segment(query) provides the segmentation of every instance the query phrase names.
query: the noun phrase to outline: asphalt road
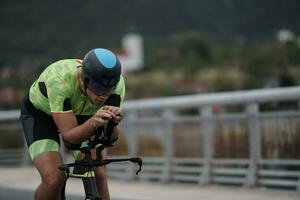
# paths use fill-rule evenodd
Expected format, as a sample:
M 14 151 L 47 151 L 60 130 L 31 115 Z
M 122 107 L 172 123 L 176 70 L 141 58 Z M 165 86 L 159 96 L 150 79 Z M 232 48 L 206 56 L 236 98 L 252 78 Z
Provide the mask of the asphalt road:
M 219 186 L 201 186 L 193 184 L 166 184 L 140 181 L 136 182 L 129 182 L 118 180 L 109 180 L 110 193 L 113 200 L 152 200 L 156 199 L 161 200 L 165 200 L 169 199 L 176 200 L 242 200 L 300 200 L 300 194 L 290 191 L 275 190 L 260 188 L 225 187 Z M 0 200 L 22 200 L 33 199 L 33 192 L 40 180 L 38 173 L 33 167 L 0 167 Z M 76 200 L 83 199 L 83 187 L 80 179 L 69 179 L 66 190 L 68 199 Z

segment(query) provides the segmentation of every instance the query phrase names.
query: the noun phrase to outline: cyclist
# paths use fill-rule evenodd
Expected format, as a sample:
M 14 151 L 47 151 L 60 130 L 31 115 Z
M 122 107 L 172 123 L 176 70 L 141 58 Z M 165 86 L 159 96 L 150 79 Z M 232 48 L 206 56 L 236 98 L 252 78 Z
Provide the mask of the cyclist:
M 119 106 L 123 103 L 125 92 L 125 85 L 123 77 L 121 74 L 121 65 L 119 60 L 114 53 L 106 49 L 98 48 L 90 51 L 86 54 L 83 60 L 77 59 L 67 59 L 58 61 L 48 66 L 31 86 L 28 95 L 25 96 L 20 118 L 22 122 L 24 132 L 31 158 L 41 177 L 41 182 L 35 192 L 35 199 L 60 199 L 59 195 L 65 179 L 64 175 L 58 168 L 62 163 L 62 158 L 59 152 L 60 141 L 59 133 L 69 146 L 73 147 L 80 146 L 82 142 L 88 139 L 94 134 L 96 129 L 105 127 L 110 120 L 114 122 L 112 141 L 116 139 L 118 134 L 118 130 L 117 126 L 122 119 L 122 114 Z M 110 199 L 106 175 L 106 171 L 105 167 L 96 167 L 95 172 L 98 187 L 104 199 Z M 80 157 L 79 151 L 74 153 L 77 159 Z M 103 151 L 103 158 L 107 157 L 107 152 Z M 94 157 L 96 152 L 92 151 Z

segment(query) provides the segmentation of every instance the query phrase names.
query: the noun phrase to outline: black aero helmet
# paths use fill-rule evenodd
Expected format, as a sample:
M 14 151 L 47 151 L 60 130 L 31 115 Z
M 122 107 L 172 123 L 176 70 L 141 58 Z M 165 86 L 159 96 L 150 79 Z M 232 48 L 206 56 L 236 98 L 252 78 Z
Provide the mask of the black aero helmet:
M 89 83 L 93 82 L 94 84 L 92 85 L 99 85 L 99 87 L 109 88 L 113 88 L 119 82 L 121 73 L 121 65 L 119 60 L 116 55 L 112 52 L 106 49 L 101 48 L 97 48 L 88 52 L 85 56 L 82 63 L 83 69 L 83 80 L 85 89 L 87 88 Z

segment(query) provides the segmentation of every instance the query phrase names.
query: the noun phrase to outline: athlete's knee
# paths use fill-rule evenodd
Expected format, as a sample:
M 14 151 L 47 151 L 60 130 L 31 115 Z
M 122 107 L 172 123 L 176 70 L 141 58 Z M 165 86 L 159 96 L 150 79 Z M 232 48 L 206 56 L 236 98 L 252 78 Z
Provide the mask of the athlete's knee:
M 53 190 L 57 190 L 61 188 L 63 186 L 65 179 L 64 175 L 61 173 L 48 173 L 44 175 L 43 175 L 42 179 L 42 183 L 46 185 L 47 185 L 47 187 L 51 188 Z
M 95 170 L 96 178 L 99 180 L 103 180 L 107 178 L 107 174 L 106 169 L 105 167 L 97 167 Z

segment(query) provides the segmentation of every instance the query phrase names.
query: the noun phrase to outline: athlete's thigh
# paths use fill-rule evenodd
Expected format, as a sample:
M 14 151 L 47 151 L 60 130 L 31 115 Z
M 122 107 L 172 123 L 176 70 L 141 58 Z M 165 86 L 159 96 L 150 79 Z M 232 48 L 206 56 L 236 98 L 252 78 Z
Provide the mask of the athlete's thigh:
M 95 174 L 97 179 L 102 179 L 106 178 L 107 174 L 106 170 L 106 166 L 99 166 L 94 168 Z M 107 149 L 104 149 L 102 152 L 103 159 L 106 159 L 108 156 Z M 92 154 L 95 158 L 96 156 L 96 150 L 93 149 L 92 152 Z
M 78 160 L 82 160 L 84 158 L 84 154 L 81 152 L 77 150 L 73 151 L 72 152 L 72 153 L 74 157 L 74 159 Z M 102 155 L 103 159 L 107 159 L 108 155 L 107 149 L 105 149 L 102 151 Z M 91 152 L 92 158 L 95 159 L 96 159 L 96 149 L 92 149 Z
M 108 155 L 108 153 L 107 149 L 105 149 L 102 151 L 102 155 L 103 159 L 107 159 Z M 92 149 L 91 152 L 94 159 L 96 158 L 96 149 Z

